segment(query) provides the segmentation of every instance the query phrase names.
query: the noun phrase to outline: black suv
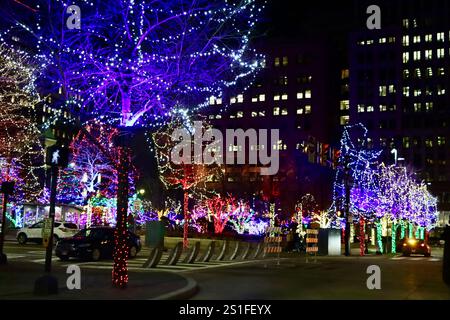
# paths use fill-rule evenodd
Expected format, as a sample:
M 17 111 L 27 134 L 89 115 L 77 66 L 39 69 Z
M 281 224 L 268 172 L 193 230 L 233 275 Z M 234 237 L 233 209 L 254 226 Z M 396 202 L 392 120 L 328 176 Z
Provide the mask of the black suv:
M 80 231 L 71 238 L 61 239 L 56 246 L 55 251 L 56 256 L 65 261 L 72 257 L 96 261 L 103 258 L 112 258 L 114 247 L 114 228 L 108 227 L 92 227 Z M 134 258 L 141 249 L 141 244 L 140 237 L 131 232 L 128 232 L 128 239 L 129 257 Z

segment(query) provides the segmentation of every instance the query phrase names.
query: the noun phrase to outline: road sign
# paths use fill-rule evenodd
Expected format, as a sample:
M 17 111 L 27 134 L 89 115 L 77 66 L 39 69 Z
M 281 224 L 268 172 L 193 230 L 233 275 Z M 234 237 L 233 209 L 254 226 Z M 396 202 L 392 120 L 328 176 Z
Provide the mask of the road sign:
M 50 218 L 45 218 L 44 221 L 44 225 L 42 229 L 42 235 L 43 243 L 44 247 L 48 247 L 49 242 L 51 234 L 52 223 L 52 219 Z
M 264 247 L 264 253 L 265 255 L 274 253 L 278 254 L 278 260 L 277 264 L 279 265 L 279 258 L 280 258 L 279 254 L 281 253 L 282 249 L 281 245 L 282 239 L 282 231 L 281 227 L 268 227 L 266 230 L 266 235 L 264 239 L 265 246 Z
M 306 245 L 307 243 L 306 252 L 308 253 L 312 253 L 316 254 L 318 251 L 318 240 L 319 230 L 317 229 L 307 229 L 306 232 Z

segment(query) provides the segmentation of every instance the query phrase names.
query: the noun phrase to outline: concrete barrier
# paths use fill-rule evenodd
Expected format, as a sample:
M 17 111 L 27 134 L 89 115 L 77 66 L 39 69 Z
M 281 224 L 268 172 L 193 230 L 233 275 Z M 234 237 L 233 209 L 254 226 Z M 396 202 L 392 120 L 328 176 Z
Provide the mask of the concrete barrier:
M 235 247 L 229 259 L 230 261 L 235 260 L 238 255 L 240 247 L 241 242 L 240 241 L 236 241 L 235 243 Z
M 247 241 L 246 246 L 243 253 L 241 257 L 242 260 L 246 260 L 249 257 L 251 249 L 251 245 L 249 241 L 248 243 Z
M 171 251 L 167 259 L 164 264 L 167 265 L 176 265 L 182 253 L 183 245 L 183 243 L 182 242 L 178 242 L 174 248 Z
M 254 251 L 252 256 L 250 257 L 253 259 L 257 259 L 259 255 L 260 255 L 263 250 L 262 251 L 263 247 L 263 245 L 260 241 L 257 245 L 257 246 Z
M 226 240 L 225 242 L 224 240 L 221 251 L 217 257 L 216 260 L 219 261 L 223 260 L 225 256 L 229 246 L 229 242 Z
M 188 252 L 184 260 L 183 259 L 183 263 L 187 263 L 191 264 L 194 263 L 200 251 L 200 243 L 201 242 L 197 241 Z
M 209 244 L 205 253 L 201 260 L 203 262 L 208 262 L 210 260 L 214 253 L 215 247 L 215 241 L 211 241 L 211 243 Z
M 162 249 L 158 247 L 154 247 L 150 252 L 149 258 L 147 260 L 142 266 L 142 268 L 155 268 L 160 261 L 162 256 Z

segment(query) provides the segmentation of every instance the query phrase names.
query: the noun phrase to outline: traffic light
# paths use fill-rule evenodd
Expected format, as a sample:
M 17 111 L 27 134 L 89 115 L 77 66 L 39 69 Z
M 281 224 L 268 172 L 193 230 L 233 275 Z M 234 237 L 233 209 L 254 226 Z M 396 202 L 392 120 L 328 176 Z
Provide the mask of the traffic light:
M 341 153 L 339 149 L 332 148 L 332 163 L 333 169 L 337 169 L 338 165 L 339 167 L 339 163 L 340 153 Z
M 328 165 L 328 161 L 329 161 L 331 157 L 330 156 L 330 145 L 328 144 L 321 144 L 321 164 L 324 165 Z
M 316 154 L 317 143 L 315 139 L 315 138 L 310 136 L 308 139 L 307 148 L 308 161 L 311 163 L 316 163 Z

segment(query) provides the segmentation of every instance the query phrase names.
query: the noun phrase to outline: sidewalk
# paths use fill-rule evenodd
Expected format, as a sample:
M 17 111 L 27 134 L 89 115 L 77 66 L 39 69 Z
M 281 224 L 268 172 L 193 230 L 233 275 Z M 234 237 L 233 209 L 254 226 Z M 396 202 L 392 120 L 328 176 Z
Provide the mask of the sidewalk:
M 43 265 L 33 264 L 26 264 L 14 261 L 5 266 L 0 266 L 0 300 L 9 299 L 19 300 L 26 299 L 90 300 L 126 300 L 131 299 L 136 300 L 159 299 L 185 299 L 189 298 L 195 294 L 197 287 L 195 282 L 188 278 L 174 273 L 157 271 L 147 272 L 129 272 L 129 283 L 127 288 L 122 290 L 113 288 L 111 284 L 111 271 L 89 269 L 85 269 L 81 266 L 81 290 L 68 290 L 66 286 L 66 282 L 70 274 L 66 274 L 66 270 L 62 268 L 54 268 L 51 274 L 58 279 L 59 291 L 58 295 L 44 296 L 33 296 L 34 281 L 43 274 Z

